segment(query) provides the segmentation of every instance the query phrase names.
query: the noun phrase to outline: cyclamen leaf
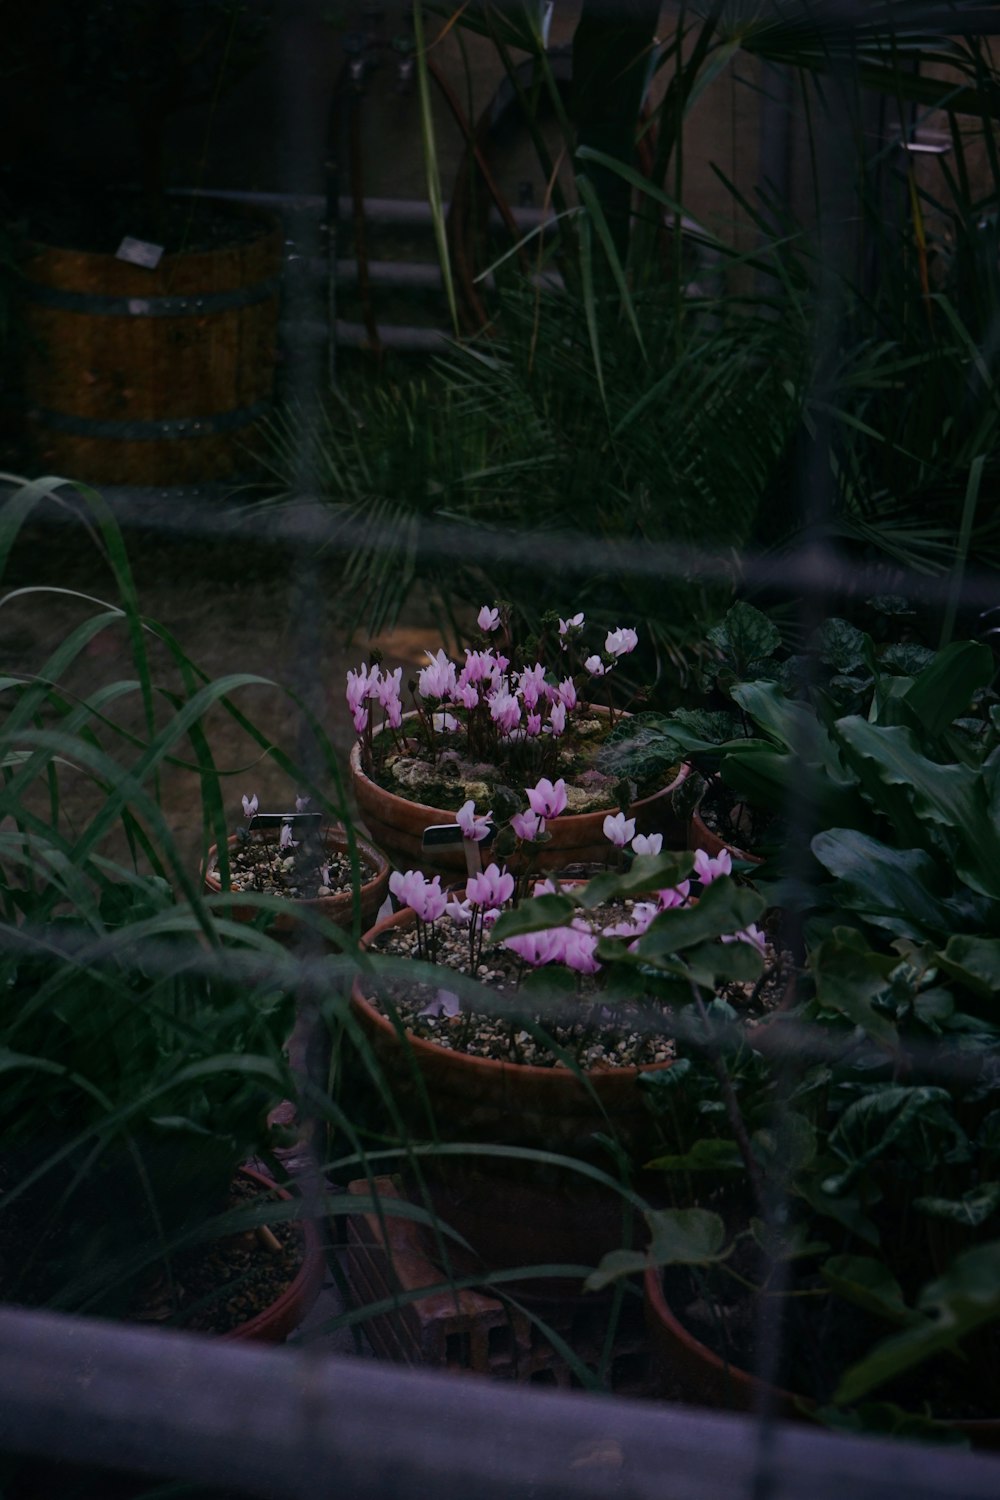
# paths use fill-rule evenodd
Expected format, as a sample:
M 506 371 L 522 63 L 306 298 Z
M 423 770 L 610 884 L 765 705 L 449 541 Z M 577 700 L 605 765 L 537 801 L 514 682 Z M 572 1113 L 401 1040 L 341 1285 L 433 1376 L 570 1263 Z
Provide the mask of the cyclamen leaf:
M 725 1238 L 725 1226 L 720 1216 L 714 1212 L 697 1208 L 669 1209 L 652 1212 L 647 1217 L 653 1235 L 648 1260 L 655 1265 L 662 1266 L 674 1264 L 693 1265 L 705 1265 L 725 1259 L 728 1253 L 723 1250 Z
M 727 613 L 723 621 L 708 632 L 707 639 L 722 655 L 726 663 L 732 666 L 738 677 L 746 677 L 748 668 L 754 663 L 763 661 L 775 654 L 781 646 L 780 633 L 770 619 L 760 611 L 744 601 L 738 601 Z
M 547 893 L 524 902 L 516 909 L 502 913 L 492 929 L 492 936 L 498 942 L 512 936 L 542 931 L 565 924 L 571 917 L 575 909 L 575 904 L 569 896 Z
M 735 1171 L 740 1172 L 745 1170 L 743 1159 L 735 1143 L 729 1140 L 713 1138 L 703 1138 L 696 1141 L 687 1153 L 660 1156 L 646 1164 L 645 1170 L 658 1170 L 666 1172 Z M 667 1075 L 674 1069 L 667 1069 Z
M 643 958 L 677 952 L 696 943 L 742 930 L 757 922 L 763 914 L 766 904 L 763 897 L 745 887 L 738 886 L 730 877 L 723 876 L 710 884 L 704 891 L 696 906 L 670 909 L 659 914 L 638 942 L 637 953 Z
M 919 1318 L 919 1314 L 906 1304 L 901 1287 L 884 1263 L 871 1257 L 841 1255 L 830 1258 L 820 1268 L 822 1276 L 835 1294 L 866 1310 L 897 1324 L 908 1324 Z
M 952 1101 L 946 1090 L 930 1086 L 909 1087 L 900 1086 L 881 1089 L 862 1097 L 848 1108 L 829 1137 L 829 1149 L 848 1164 L 848 1171 L 822 1184 L 827 1192 L 839 1193 L 893 1147 L 904 1148 L 908 1160 L 918 1166 L 937 1165 L 941 1160 L 955 1162 L 969 1159 L 969 1141 L 951 1113 Z
M 924 1287 L 918 1300 L 918 1310 L 925 1315 L 920 1322 L 883 1341 L 846 1372 L 835 1394 L 836 1402 L 850 1403 L 938 1353 L 956 1349 L 961 1338 L 1000 1317 L 1000 1241 L 994 1241 L 966 1252 L 955 1259 L 942 1277 Z
M 845 620 L 837 617 L 832 617 L 824 621 L 814 633 L 810 643 L 824 661 L 842 673 L 850 672 L 857 668 L 870 664 L 873 653 L 873 644 L 870 636 Z
M 914 1207 L 931 1217 L 941 1219 L 968 1227 L 978 1227 L 993 1215 L 1000 1206 L 1000 1182 L 988 1182 L 969 1190 L 959 1199 L 950 1199 L 929 1196 L 914 1199 Z

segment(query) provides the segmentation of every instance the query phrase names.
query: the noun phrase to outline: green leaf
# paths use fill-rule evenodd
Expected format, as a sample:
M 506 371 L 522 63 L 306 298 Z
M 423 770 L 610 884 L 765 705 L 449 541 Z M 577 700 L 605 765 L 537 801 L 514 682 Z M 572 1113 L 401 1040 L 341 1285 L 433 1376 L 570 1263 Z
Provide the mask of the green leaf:
M 770 619 L 760 611 L 744 601 L 738 601 L 727 613 L 723 622 L 708 631 L 707 641 L 722 654 L 724 660 L 740 679 L 751 674 L 752 667 L 774 655 L 781 646 L 780 633 Z
M 875 1009 L 875 1002 L 887 993 L 889 976 L 897 962 L 890 956 L 877 954 L 857 942 L 857 935 L 844 928 L 836 928 L 833 934 L 814 949 L 809 961 L 815 983 L 817 1001 L 822 1010 L 837 1012 L 862 1029 L 874 1040 L 892 1048 L 898 1045 L 897 1027 L 888 1016 Z
M 524 902 L 517 908 L 503 913 L 492 929 L 492 938 L 498 942 L 512 936 L 542 931 L 563 925 L 570 920 L 575 909 L 575 902 L 568 896 L 547 893 Z
M 818 1214 L 832 1219 L 858 1238 L 874 1247 L 878 1246 L 880 1238 L 876 1225 L 862 1210 L 859 1197 L 856 1193 L 833 1195 L 825 1191 L 819 1180 L 810 1177 L 798 1181 L 795 1185 L 795 1192 Z M 820 1174 L 820 1166 L 817 1165 L 817 1178 Z
M 592 878 L 576 898 L 584 910 L 593 910 L 611 900 L 626 898 L 676 886 L 690 874 L 694 860 L 693 854 L 684 852 L 637 856 L 628 872 L 604 872 Z
M 925 667 L 906 694 L 904 700 L 914 717 L 915 724 L 922 733 L 934 738 L 940 736 L 956 718 L 968 709 L 975 692 L 992 681 L 994 670 L 993 653 L 985 643 L 955 642 L 939 653 L 930 665 Z
M 697 943 L 747 928 L 763 915 L 766 905 L 763 897 L 747 888 L 738 885 L 729 877 L 723 876 L 710 884 L 704 891 L 696 906 L 669 909 L 661 913 L 638 941 L 636 953 L 642 959 L 678 952 Z
M 832 617 L 824 621 L 814 633 L 810 644 L 823 660 L 840 672 L 848 673 L 859 667 L 870 665 L 873 653 L 873 643 L 867 634 L 843 619 Z
M 918 1308 L 925 1318 L 902 1332 L 883 1341 L 846 1372 L 835 1394 L 837 1403 L 851 1403 L 938 1353 L 957 1349 L 960 1339 L 1000 1317 L 1000 1241 L 994 1241 L 967 1251 L 955 1259 L 943 1276 L 925 1286 L 918 1299 Z
M 914 678 L 934 660 L 936 653 L 931 649 L 915 643 L 891 643 L 880 648 L 878 654 L 878 663 L 879 667 L 897 674 Z
M 953 934 L 938 957 L 939 965 L 949 976 L 965 985 L 978 997 L 996 1002 L 1000 1001 L 1000 939 Z
M 848 1164 L 848 1170 L 840 1176 L 823 1184 L 826 1192 L 839 1193 L 894 1147 L 904 1151 L 907 1161 L 918 1167 L 933 1168 L 942 1163 L 968 1161 L 970 1153 L 968 1140 L 952 1113 L 952 1100 L 945 1089 L 925 1085 L 883 1087 L 864 1096 L 849 1106 L 828 1138 L 829 1149 Z
M 959 1224 L 965 1227 L 978 1227 L 994 1214 L 1000 1205 L 1000 1182 L 983 1183 L 968 1190 L 958 1199 L 929 1196 L 921 1197 L 914 1200 L 913 1206 L 930 1217 L 940 1219 Z
M 649 1264 L 647 1253 L 638 1251 L 620 1249 L 605 1254 L 598 1267 L 586 1279 L 584 1285 L 585 1291 L 599 1291 L 615 1281 L 644 1272 Z
M 714 1138 L 701 1138 L 694 1143 L 687 1153 L 660 1156 L 646 1164 L 645 1170 L 660 1170 L 666 1172 L 716 1172 L 745 1172 L 745 1164 L 736 1144 L 729 1140 Z M 674 1072 L 672 1067 L 666 1073 Z
M 862 913 L 867 920 L 902 937 L 922 940 L 949 931 L 953 923 L 953 914 L 935 894 L 940 878 L 936 864 L 924 850 L 893 849 L 873 837 L 853 829 L 833 829 L 817 834 L 810 843 L 813 854 L 837 881 L 832 897 L 842 908 Z
M 827 1260 L 820 1268 L 821 1274 L 834 1293 L 864 1309 L 897 1324 L 905 1325 L 920 1317 L 915 1310 L 907 1306 L 900 1285 L 883 1262 L 870 1257 L 839 1255 Z

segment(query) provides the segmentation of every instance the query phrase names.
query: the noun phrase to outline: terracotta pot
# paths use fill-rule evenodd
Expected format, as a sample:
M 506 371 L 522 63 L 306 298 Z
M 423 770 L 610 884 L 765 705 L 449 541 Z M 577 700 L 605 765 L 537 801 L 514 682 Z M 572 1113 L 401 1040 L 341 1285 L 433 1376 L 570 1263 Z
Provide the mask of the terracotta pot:
M 757 865 L 763 862 L 761 858 L 724 841 L 719 835 L 709 828 L 696 810 L 689 820 L 687 832 L 687 848 L 692 851 L 701 850 L 711 858 L 715 858 L 726 849 L 734 861 L 738 860 Z
M 729 1364 L 687 1330 L 673 1312 L 664 1294 L 661 1268 L 648 1267 L 644 1276 L 646 1322 L 656 1362 L 660 1370 L 665 1398 L 676 1400 L 678 1391 L 696 1404 L 736 1411 L 749 1411 L 760 1407 L 765 1390 L 769 1390 L 773 1412 L 785 1419 L 807 1420 L 810 1402 L 781 1387 L 767 1386 L 750 1372 Z M 1000 1448 L 1000 1419 L 971 1419 L 942 1422 L 940 1426 L 962 1433 L 974 1446 L 992 1449 Z
M 466 875 L 465 856 L 461 845 L 436 851 L 432 860 L 422 852 L 422 835 L 429 826 L 456 822 L 456 812 L 417 802 L 383 789 L 362 770 L 360 745 L 355 744 L 350 755 L 350 769 L 354 794 L 369 836 L 381 847 L 399 869 L 420 868 L 424 873 L 453 877 Z M 539 847 L 531 869 L 548 872 L 577 864 L 607 864 L 611 847 L 602 830 L 609 808 L 595 812 L 579 814 L 564 813 L 546 824 L 551 840 Z M 684 839 L 684 823 L 673 811 L 669 800 L 689 771 L 685 764 L 671 783 L 652 795 L 639 800 L 629 808 L 639 834 L 662 833 L 666 846 L 680 847 Z M 517 868 L 508 858 L 508 867 Z
M 283 912 L 273 917 L 269 930 L 277 934 L 294 932 L 299 925 L 296 911 L 308 909 L 344 928 L 351 928 L 353 915 L 352 893 L 342 892 L 332 896 L 289 900 L 287 915 Z M 362 932 L 375 921 L 388 893 L 389 865 L 382 853 L 361 838 L 356 838 L 359 858 L 377 871 L 376 876 L 362 886 L 360 896 Z M 217 869 L 217 845 L 210 848 L 203 878 L 206 892 L 215 895 L 220 894 L 222 889 Z M 348 846 L 346 835 L 339 828 L 325 828 L 323 832 L 325 847 L 332 852 L 346 854 Z M 238 892 L 225 914 L 233 920 L 250 922 L 261 915 L 258 908 L 239 904 Z M 229 850 L 234 851 L 240 841 L 234 834 L 228 841 Z
M 426 1137 L 430 1132 L 422 1090 L 431 1102 L 438 1139 L 534 1147 L 586 1160 L 613 1174 L 610 1156 L 593 1143 L 595 1133 L 614 1134 L 635 1161 L 645 1161 L 658 1141 L 654 1123 L 637 1087 L 638 1073 L 663 1070 L 669 1062 L 640 1067 L 589 1070 L 586 1085 L 564 1066 L 547 1067 L 474 1057 L 410 1035 L 406 1046 L 391 1023 L 363 993 L 362 980 L 356 980 L 351 997 L 352 1011 L 393 1092 L 393 1097 L 412 1129 Z M 622 1203 L 620 1196 L 568 1170 L 471 1157 L 425 1161 L 437 1210 L 493 1267 L 549 1262 L 596 1264 L 603 1254 L 621 1243 Z M 362 940 L 366 947 L 390 927 L 410 925 L 414 915 L 407 909 L 382 922 Z
M 303 1261 L 295 1278 L 277 1299 L 250 1319 L 218 1337 L 226 1341 L 253 1341 L 281 1343 L 301 1324 L 317 1299 L 324 1280 L 325 1264 L 321 1238 L 317 1226 L 311 1219 L 299 1221 L 298 1227 L 303 1239 Z M 241 1167 L 239 1175 L 255 1184 L 263 1192 L 269 1190 L 286 1202 L 292 1198 L 291 1193 L 249 1167 Z

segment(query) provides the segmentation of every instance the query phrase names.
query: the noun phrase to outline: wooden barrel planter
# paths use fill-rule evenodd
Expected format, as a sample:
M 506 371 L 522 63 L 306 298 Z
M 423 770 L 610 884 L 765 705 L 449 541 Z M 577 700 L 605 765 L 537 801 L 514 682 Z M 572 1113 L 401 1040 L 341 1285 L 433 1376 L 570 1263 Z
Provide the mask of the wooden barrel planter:
M 277 222 L 265 216 L 234 216 L 233 242 L 215 249 L 165 254 L 153 270 L 108 255 L 33 244 L 22 263 L 25 336 L 25 394 L 36 459 L 43 471 L 93 481 L 142 485 L 177 484 L 227 478 L 247 468 L 247 445 L 270 406 L 274 376 L 282 238 Z

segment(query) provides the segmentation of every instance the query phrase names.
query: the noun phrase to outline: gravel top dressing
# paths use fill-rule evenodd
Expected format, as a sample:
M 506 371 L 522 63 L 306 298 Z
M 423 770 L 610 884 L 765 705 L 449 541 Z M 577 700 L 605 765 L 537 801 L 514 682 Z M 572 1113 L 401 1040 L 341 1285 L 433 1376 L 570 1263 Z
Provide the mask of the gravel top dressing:
M 281 850 L 277 840 L 251 838 L 247 843 L 230 850 L 231 890 L 281 896 L 290 899 L 313 899 L 351 892 L 351 861 L 346 853 L 337 852 L 320 843 L 303 841 L 293 850 Z M 376 878 L 378 872 L 359 854 L 362 885 Z
M 602 983 L 605 974 L 577 975 L 580 1022 L 568 1024 L 544 1022 L 537 993 L 530 996 L 518 987 L 529 973 L 544 975 L 545 969 L 531 971 L 512 951 L 486 943 L 474 976 L 470 967 L 468 931 L 444 920 L 438 924 L 437 962 L 475 978 L 498 993 L 496 1013 L 464 1009 L 458 997 L 442 987 L 393 979 L 368 998 L 388 1018 L 394 1009 L 405 1028 L 414 1036 L 471 1056 L 553 1068 L 563 1061 L 539 1034 L 539 1028 L 582 1069 L 623 1068 L 667 1062 L 676 1054 L 674 1041 L 655 1028 L 663 1009 L 655 1002 L 642 1004 L 632 1000 L 616 1006 Z M 727 983 L 719 992 L 752 1026 L 780 1004 L 791 968 L 791 957 L 768 938 L 763 978 L 755 983 Z M 371 951 L 395 957 L 417 958 L 417 934 L 414 927 L 388 928 L 374 943 Z M 591 915 L 598 930 L 631 916 L 632 901 L 605 904 Z M 560 993 L 553 999 L 562 1015 L 571 997 Z

